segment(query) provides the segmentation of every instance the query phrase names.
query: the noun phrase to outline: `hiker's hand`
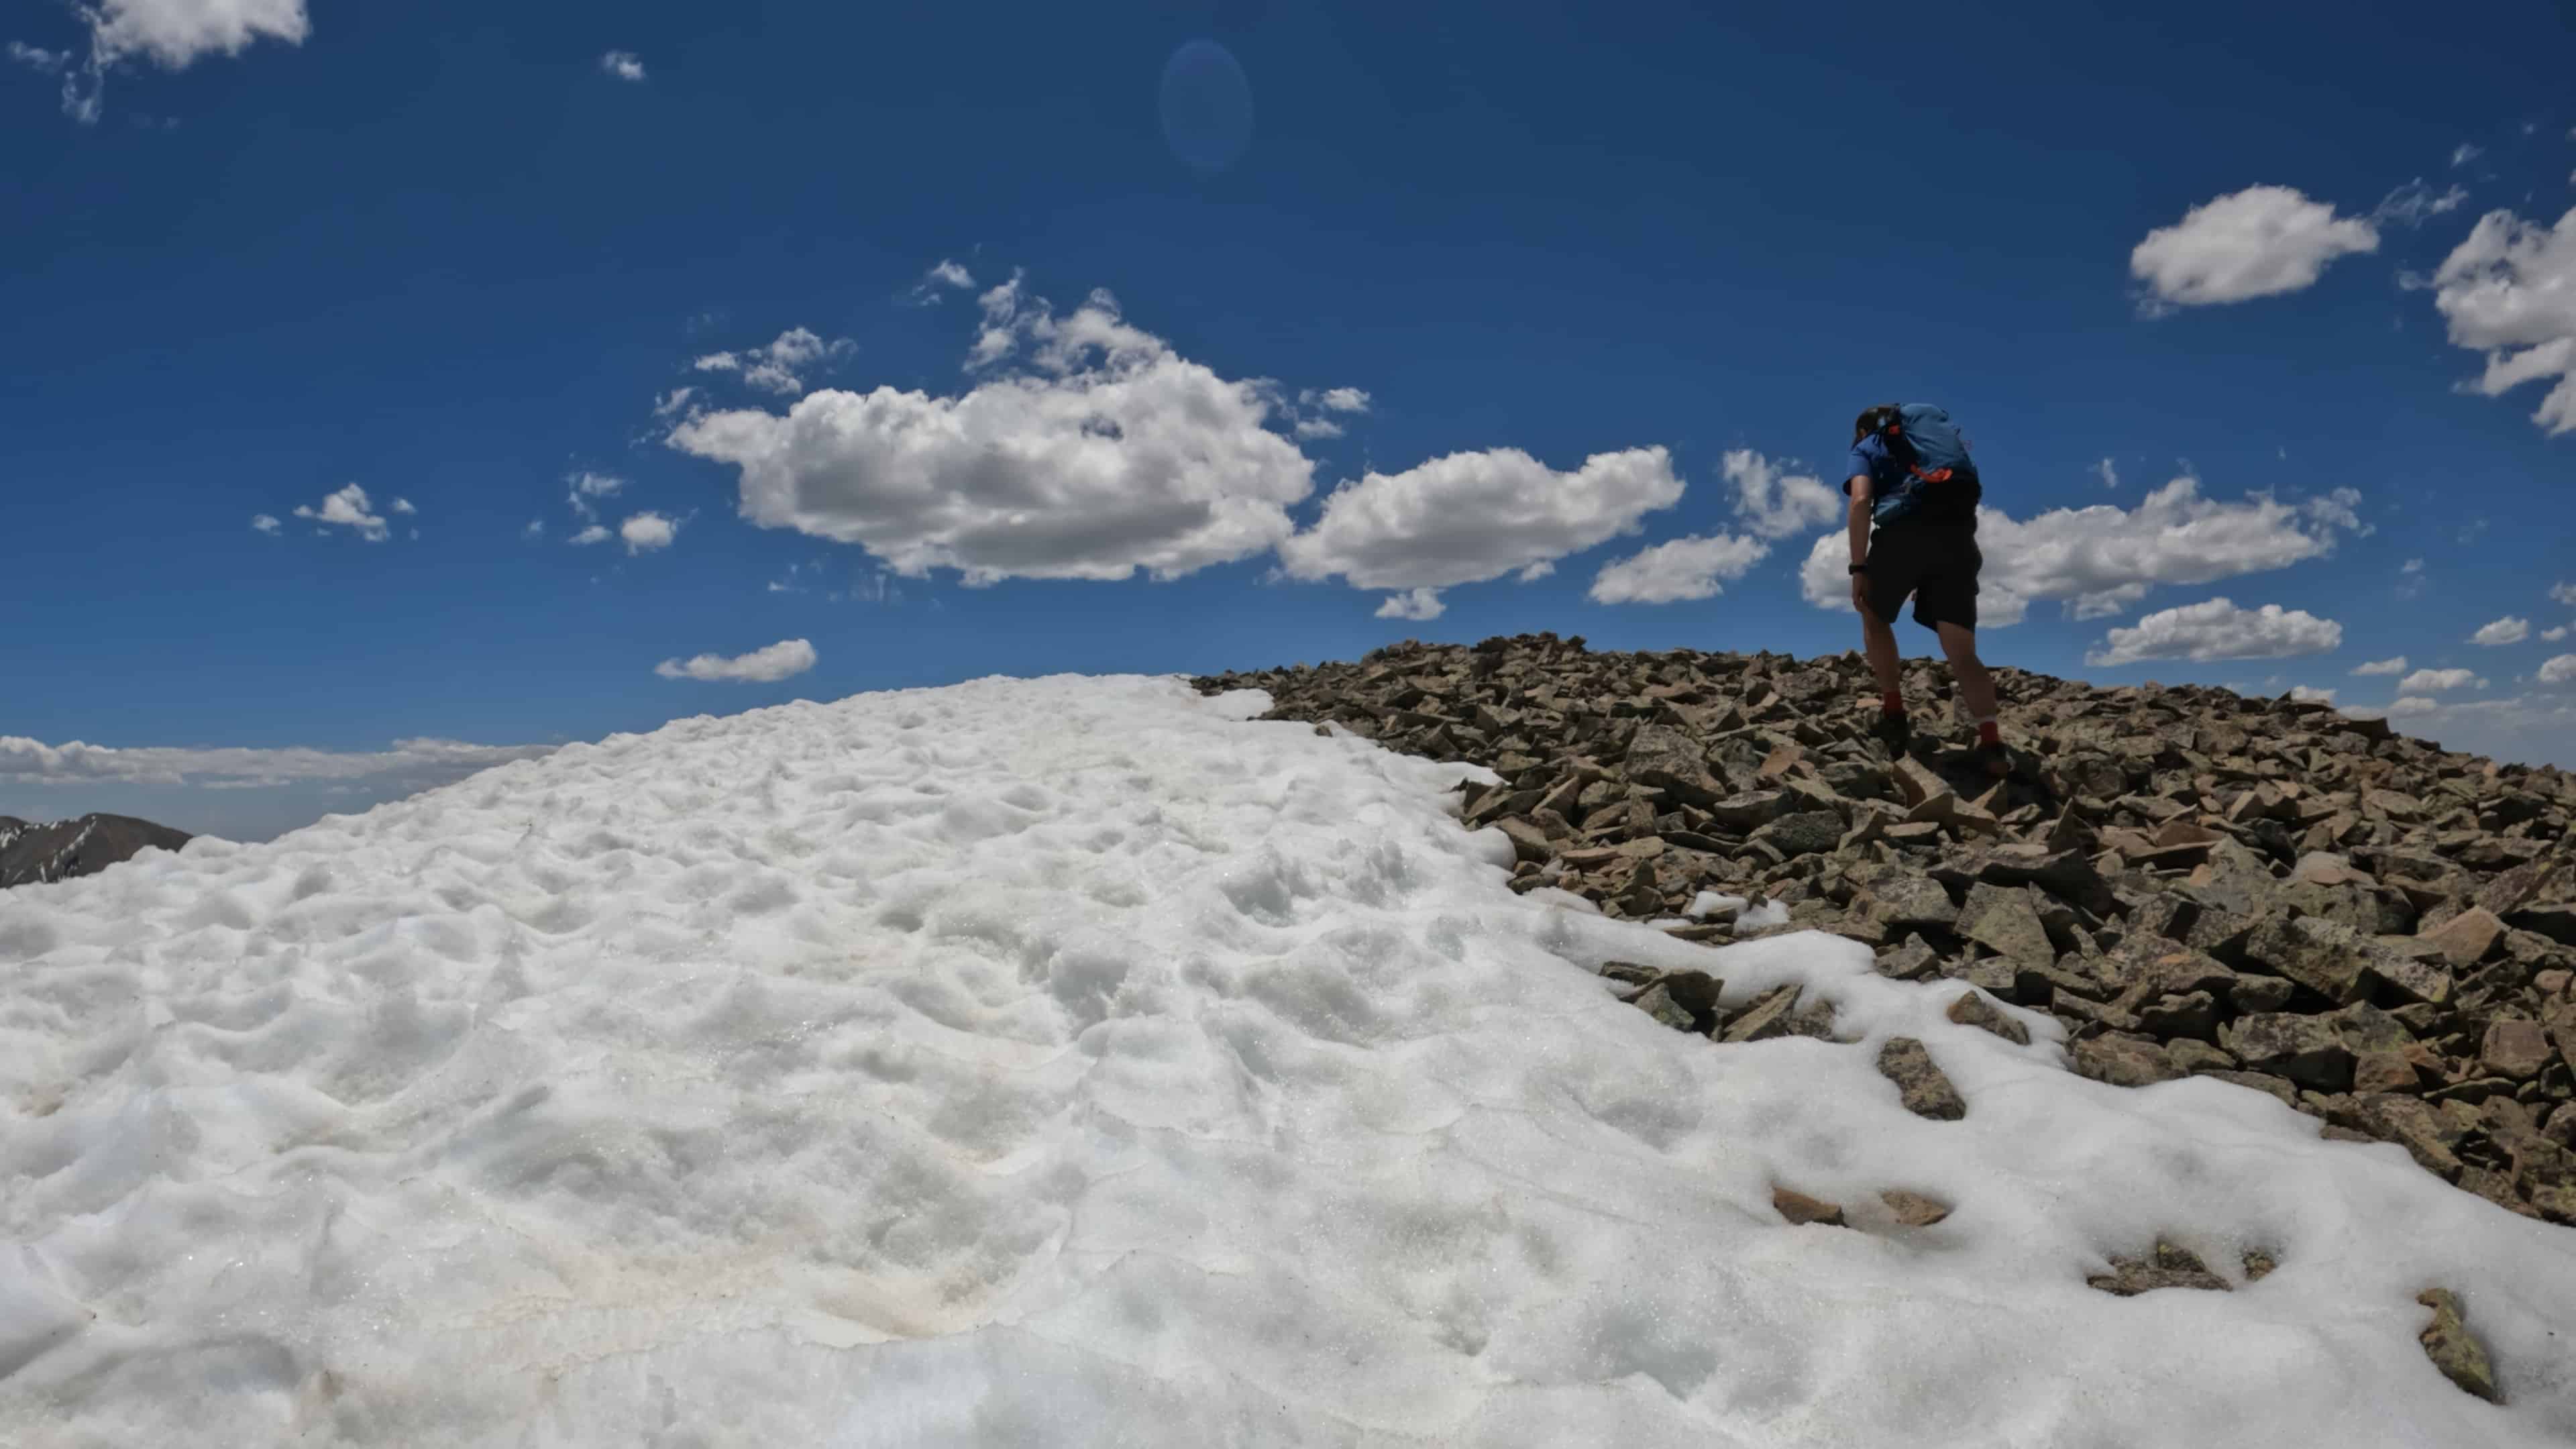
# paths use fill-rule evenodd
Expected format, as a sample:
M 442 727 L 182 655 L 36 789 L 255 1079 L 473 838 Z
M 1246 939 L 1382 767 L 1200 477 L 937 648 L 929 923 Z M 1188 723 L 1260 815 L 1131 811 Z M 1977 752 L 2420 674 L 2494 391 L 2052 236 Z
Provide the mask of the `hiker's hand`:
M 1867 602 L 1868 586 L 1866 574 L 1853 574 L 1851 578 L 1851 596 L 1855 611 L 1867 615 L 1869 611 Z

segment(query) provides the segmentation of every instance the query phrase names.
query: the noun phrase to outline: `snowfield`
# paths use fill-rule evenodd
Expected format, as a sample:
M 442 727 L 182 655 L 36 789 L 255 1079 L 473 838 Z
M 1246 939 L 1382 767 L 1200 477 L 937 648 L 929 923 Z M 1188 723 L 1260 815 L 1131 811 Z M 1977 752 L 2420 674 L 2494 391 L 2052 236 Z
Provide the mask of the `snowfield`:
M 1944 1018 L 1960 987 L 1882 980 L 1862 947 L 1808 934 L 1713 951 L 1505 888 L 1508 842 L 1458 826 L 1447 790 L 1465 773 L 1254 715 L 1259 695 L 1202 700 L 1173 680 L 1051 678 L 798 704 L 579 746 L 252 848 L 211 841 L 0 901 L 0 1442 L 15 1445 L 1960 1445 L 2565 1445 L 2576 1440 L 2576 1234 L 2510 1216 L 2419 1171 L 2396 1146 L 2337 1144 L 2267 1096 L 2204 1079 L 2122 1091 L 2063 1073 L 2055 1024 L 2027 1012 L 2028 1048 Z M 1854 1046 L 1797 1038 L 1719 1047 L 1618 1003 L 1592 969 L 1605 958 L 1715 970 L 1733 1003 L 1790 978 L 1833 1000 Z M 2455 1389 L 2417 1346 L 2433 1285 L 2456 1289 L 2504 1387 L 2503 1408 Z M 2162 1237 L 2196 1250 L 2238 1289 L 2108 1297 L 2083 1279 Z M 1888 1035 L 1921 1037 L 1970 1104 L 1963 1121 L 1916 1118 L 1873 1064 Z M 1771 1204 L 1778 1185 L 1851 1206 L 1854 1227 L 1788 1226 Z M 1888 1188 L 1955 1203 L 1946 1222 L 1910 1230 L 1870 1211 Z M 2249 1247 L 2281 1263 L 2256 1283 L 2237 1267 Z

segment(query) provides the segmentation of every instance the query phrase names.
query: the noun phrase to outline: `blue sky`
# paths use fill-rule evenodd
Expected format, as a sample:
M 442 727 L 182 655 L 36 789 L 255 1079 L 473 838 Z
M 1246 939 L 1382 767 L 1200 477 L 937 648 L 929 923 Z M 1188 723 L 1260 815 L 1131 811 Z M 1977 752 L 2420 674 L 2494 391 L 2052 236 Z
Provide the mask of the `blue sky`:
M 12 548 L 0 581 L 0 814 L 122 810 L 246 839 L 403 793 L 514 752 L 748 706 L 1002 673 L 1207 670 L 1352 656 L 1387 641 L 1555 628 L 1612 648 L 1852 648 L 1828 510 L 1851 414 L 1877 400 L 1939 400 L 1967 426 L 1987 480 L 1988 659 L 2083 678 L 2317 688 L 2457 746 L 2576 766 L 2576 601 L 2576 114 L 2563 81 L 2576 23 L 2546 2 L 2347 21 L 2341 8 L 2165 6 L 2152 21 L 1911 7 L 1724 15 L 1707 6 L 839 6 L 112 0 L 96 12 L 21 4 L 1 23 L 0 305 L 19 364 L 0 402 L 0 477 Z

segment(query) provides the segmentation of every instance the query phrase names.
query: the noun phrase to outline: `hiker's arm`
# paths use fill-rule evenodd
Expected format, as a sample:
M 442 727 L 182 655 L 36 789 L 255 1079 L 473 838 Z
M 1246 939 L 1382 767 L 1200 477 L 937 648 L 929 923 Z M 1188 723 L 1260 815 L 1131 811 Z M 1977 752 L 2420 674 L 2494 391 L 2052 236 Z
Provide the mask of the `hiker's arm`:
M 1846 481 L 1845 489 L 1850 499 L 1848 511 L 1848 531 L 1851 565 L 1860 566 L 1867 562 L 1871 524 L 1872 480 L 1868 474 L 1859 474 Z M 1864 608 L 1867 576 L 1854 572 L 1851 576 L 1852 593 L 1856 610 Z

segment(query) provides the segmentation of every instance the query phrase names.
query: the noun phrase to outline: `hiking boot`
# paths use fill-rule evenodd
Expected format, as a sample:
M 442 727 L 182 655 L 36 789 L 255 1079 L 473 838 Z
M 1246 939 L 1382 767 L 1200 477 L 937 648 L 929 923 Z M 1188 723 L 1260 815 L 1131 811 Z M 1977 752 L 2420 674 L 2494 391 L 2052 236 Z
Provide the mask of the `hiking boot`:
M 1972 758 L 1976 765 L 1992 778 L 2000 780 L 2012 774 L 2013 765 L 2008 748 L 1998 740 L 1997 742 L 1981 742 L 1972 749 Z
M 1892 756 L 1904 754 L 1911 739 L 1910 717 L 1902 712 L 1882 711 L 1870 730 L 1872 736 L 1886 746 Z

